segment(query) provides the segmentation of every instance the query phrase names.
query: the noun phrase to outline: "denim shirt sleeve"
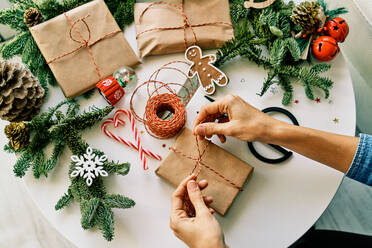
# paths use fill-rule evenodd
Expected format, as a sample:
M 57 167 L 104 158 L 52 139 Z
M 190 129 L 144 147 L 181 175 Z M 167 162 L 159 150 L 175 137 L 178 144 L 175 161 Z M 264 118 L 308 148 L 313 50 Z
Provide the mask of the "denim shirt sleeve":
M 372 136 L 365 134 L 361 134 L 360 139 L 357 150 L 352 163 L 349 169 L 346 174 L 346 176 L 367 185 L 372 186 Z

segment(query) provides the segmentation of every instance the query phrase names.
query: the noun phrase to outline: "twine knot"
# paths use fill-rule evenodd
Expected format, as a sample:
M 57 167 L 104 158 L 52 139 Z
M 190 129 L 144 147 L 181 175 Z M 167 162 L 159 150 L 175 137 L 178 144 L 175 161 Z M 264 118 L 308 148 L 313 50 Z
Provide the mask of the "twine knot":
M 145 30 L 137 34 L 136 39 L 140 36 L 145 33 L 154 31 L 171 30 L 183 29 L 184 37 L 184 44 L 185 50 L 186 50 L 188 46 L 187 44 L 186 31 L 188 28 L 191 30 L 193 37 L 193 45 L 197 45 L 197 38 L 196 33 L 194 29 L 194 27 L 199 27 L 211 25 L 226 25 L 232 27 L 234 26 L 230 23 L 224 22 L 209 22 L 197 24 L 191 24 L 185 12 L 184 11 L 184 0 L 181 0 L 180 4 L 178 5 L 173 4 L 165 1 L 153 2 L 148 5 L 142 12 L 140 15 L 139 20 L 141 20 L 145 12 L 149 9 L 156 5 L 166 5 L 176 10 L 182 16 L 183 20 L 183 25 L 181 26 L 162 27 Z
M 85 48 L 89 51 L 89 55 L 97 73 L 99 80 L 102 79 L 101 73 L 94 56 L 91 47 L 100 41 L 108 37 L 118 33 L 122 31 L 119 29 L 106 34 L 101 36 L 101 37 L 96 40 L 92 42 L 90 42 L 91 38 L 91 31 L 89 26 L 86 21 L 86 20 L 90 15 L 91 14 L 87 14 L 86 16 L 79 18 L 74 21 L 72 21 L 70 17 L 65 12 L 64 15 L 70 24 L 69 36 L 71 40 L 75 42 L 80 44 L 81 45 L 77 47 L 69 52 L 64 53 L 59 56 L 57 56 L 47 61 L 47 65 L 55 61 L 64 57 L 72 54 L 79 51 L 80 49 Z M 77 23 L 82 23 L 85 30 L 88 35 L 88 38 L 84 37 L 80 29 L 79 30 L 76 26 Z M 73 31 L 79 36 L 79 40 L 75 38 L 72 33 Z
M 192 157 L 194 156 L 187 155 L 180 151 L 172 147 L 169 148 L 169 149 L 183 157 L 195 161 L 195 164 L 193 169 L 189 175 L 194 174 L 196 178 L 197 178 L 201 171 L 203 167 L 204 167 L 211 171 L 215 174 L 234 187 L 242 191 L 241 187 L 240 187 L 230 180 L 208 165 L 202 161 L 202 158 L 206 152 L 208 147 L 211 142 L 209 141 L 201 151 L 199 143 L 197 136 L 195 136 L 196 144 L 197 151 L 198 153 L 197 157 Z

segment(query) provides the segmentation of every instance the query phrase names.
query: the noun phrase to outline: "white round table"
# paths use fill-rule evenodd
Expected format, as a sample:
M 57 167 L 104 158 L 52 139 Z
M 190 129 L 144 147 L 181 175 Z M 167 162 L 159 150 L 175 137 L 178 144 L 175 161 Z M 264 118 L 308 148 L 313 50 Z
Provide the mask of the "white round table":
M 226 144 L 220 144 L 216 139 L 212 139 L 222 147 L 256 168 L 253 174 L 237 197 L 229 211 L 224 217 L 216 215 L 222 227 L 228 244 L 232 247 L 286 247 L 295 241 L 311 227 L 328 206 L 341 182 L 344 174 L 297 154 L 287 161 L 278 165 L 270 165 L 259 161 L 249 151 L 246 143 L 229 137 Z M 56 212 L 53 207 L 57 201 L 67 190 L 69 184 L 68 171 L 71 153 L 66 149 L 57 166 L 47 178 L 34 179 L 30 170 L 26 175 L 24 181 L 30 195 L 42 212 L 54 227 L 79 248 L 106 247 L 186 247 L 173 234 L 169 227 L 170 196 L 174 188 L 154 174 L 159 162 L 149 159 L 150 170 L 143 172 L 138 153 L 107 138 L 100 130 L 100 124 L 93 128 L 84 132 L 83 137 L 91 146 L 103 150 L 112 160 L 132 163 L 131 170 L 127 176 L 111 176 L 105 180 L 108 192 L 126 195 L 136 201 L 136 207 L 126 210 L 115 210 L 115 236 L 112 242 L 105 241 L 98 229 L 84 231 L 80 225 L 80 206 L 75 202 L 61 211 Z M 320 103 L 307 99 L 300 83 L 296 84 L 294 98 L 297 102 L 285 108 L 294 114 L 302 126 L 348 135 L 355 135 L 355 102 L 351 80 L 344 60 L 341 54 L 332 62 L 332 69 L 325 74 L 335 81 L 329 101 L 322 98 Z M 267 74 L 263 69 L 243 59 L 236 59 L 223 68 L 230 79 L 230 84 L 224 88 L 218 88 L 214 98 L 218 98 L 229 93 L 238 95 L 259 109 L 272 106 L 283 107 L 281 103 L 282 93 L 281 88 L 275 87 L 262 97 L 257 95 Z M 174 59 L 183 59 L 183 53 L 161 56 L 153 56 L 145 59 L 136 70 L 141 82 L 147 79 L 156 68 Z M 170 147 L 175 138 L 164 141 L 152 138 L 146 133 L 142 133 L 142 141 L 145 146 L 165 157 L 168 149 L 162 147 L 163 143 Z M 191 127 L 197 111 L 202 105 L 208 103 L 199 89 L 187 107 L 188 115 L 187 126 Z M 51 90 L 43 110 L 58 103 L 65 97 L 57 86 Z M 102 97 L 97 92 L 90 100 L 82 100 L 82 108 L 94 105 L 100 107 L 107 106 Z M 137 50 L 134 26 L 126 30 L 125 35 L 135 51 Z M 127 137 L 133 137 L 127 127 L 115 131 Z M 128 108 L 129 96 L 120 102 L 119 107 Z M 140 110 L 144 103 L 139 96 L 136 106 Z M 143 125 L 138 125 L 140 130 L 144 130 Z M 167 72 L 163 75 L 169 75 L 173 72 Z

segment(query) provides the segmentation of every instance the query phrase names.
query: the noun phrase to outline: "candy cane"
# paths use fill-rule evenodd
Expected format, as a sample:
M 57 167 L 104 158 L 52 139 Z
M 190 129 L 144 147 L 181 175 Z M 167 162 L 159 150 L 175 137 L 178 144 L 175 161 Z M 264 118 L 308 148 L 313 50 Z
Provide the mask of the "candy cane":
M 143 167 L 146 171 L 148 169 L 147 162 L 145 155 L 146 155 L 155 159 L 160 160 L 162 159 L 161 156 L 153 153 L 149 150 L 144 148 L 143 147 L 141 143 L 137 128 L 136 129 L 135 120 L 129 110 L 122 109 L 117 111 L 116 111 L 114 115 L 114 118 L 110 118 L 103 122 L 101 127 L 103 132 L 109 137 L 114 139 L 119 142 L 132 148 L 140 152 L 140 156 L 143 166 Z M 118 136 L 107 130 L 107 126 L 112 123 L 114 123 L 114 126 L 117 127 L 120 125 L 124 125 L 126 123 L 118 117 L 121 114 L 127 115 L 130 121 L 131 125 L 132 132 L 134 133 L 136 144 L 122 138 L 122 137 Z

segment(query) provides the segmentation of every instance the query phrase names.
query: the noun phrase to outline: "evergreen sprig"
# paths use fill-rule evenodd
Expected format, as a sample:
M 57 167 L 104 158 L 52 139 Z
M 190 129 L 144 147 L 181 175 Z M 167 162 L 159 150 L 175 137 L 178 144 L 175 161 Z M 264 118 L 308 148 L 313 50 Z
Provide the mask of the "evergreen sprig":
M 328 98 L 330 89 L 333 83 L 329 78 L 318 75 L 330 69 L 330 64 L 319 64 L 309 67 L 300 59 L 301 55 L 308 44 L 309 40 L 301 38 L 297 39 L 292 36 L 299 31 L 298 26 L 294 25 L 290 18 L 294 4 L 292 1 L 286 3 L 282 0 L 277 0 L 269 7 L 262 9 L 244 9 L 244 0 L 230 0 L 230 8 L 232 21 L 234 25 L 235 35 L 234 39 L 225 43 L 226 44 L 217 51 L 217 58 L 214 65 L 218 67 L 222 66 L 230 60 L 236 57 L 246 58 L 260 66 L 264 67 L 268 71 L 268 75 L 263 84 L 262 91 L 258 94 L 261 96 L 267 92 L 271 85 L 278 84 L 284 92 L 282 102 L 283 106 L 290 104 L 293 98 L 293 89 L 292 80 L 300 81 L 304 86 L 307 97 L 311 99 L 315 99 L 313 88 L 320 88 L 324 93 L 325 98 Z M 323 0 L 318 0 L 329 19 L 346 12 L 346 8 L 340 8 L 333 10 L 329 10 Z
M 29 0 L 11 0 L 12 6 L 7 9 L 0 10 L 0 23 L 8 26 L 18 32 L 17 36 L 2 45 L 0 49 L 1 56 L 5 59 L 9 59 L 17 55 L 21 56 L 23 62 L 39 80 L 46 91 L 49 85 L 56 86 L 57 82 L 52 72 L 46 62 L 31 34 L 29 31 L 27 26 L 24 22 L 24 12 L 31 7 L 38 9 L 41 13 L 43 17 L 43 21 L 46 21 L 61 14 L 88 2 L 92 0 L 64 0 L 60 1 L 56 0 L 44 0 L 40 2 Z M 134 19 L 134 0 L 129 0 L 125 1 L 119 0 L 105 0 L 106 4 L 120 27 L 124 30 L 125 26 L 131 24 Z M 92 91 L 85 93 L 84 97 L 88 98 L 92 95 Z
M 28 169 L 32 167 L 33 174 L 35 178 L 46 176 L 58 164 L 58 159 L 62 154 L 66 146 L 70 149 L 73 155 L 82 156 L 89 145 L 81 138 L 81 131 L 93 126 L 111 112 L 112 106 L 101 109 L 92 107 L 90 111 L 79 114 L 79 105 L 75 100 L 69 99 L 60 103 L 56 106 L 41 114 L 33 118 L 31 122 L 26 123 L 26 126 L 29 130 L 31 138 L 29 144 L 26 148 L 19 152 L 20 156 L 14 166 L 14 172 L 16 176 L 23 177 Z M 74 200 L 80 203 L 80 208 L 82 216 L 81 220 L 81 224 L 84 229 L 89 229 L 96 226 L 102 231 L 103 235 L 108 241 L 112 240 L 114 233 L 114 222 L 112 208 L 129 208 L 135 205 L 134 201 L 124 196 L 115 194 L 108 194 L 104 186 L 102 177 L 95 178 L 91 186 L 87 185 L 83 177 L 70 178 L 71 182 L 66 194 L 63 195 L 55 205 L 55 209 L 59 210 L 67 206 Z M 129 163 L 118 163 L 111 161 L 104 161 L 103 166 L 104 170 L 109 174 L 127 175 L 130 167 Z M 45 158 L 44 150 L 48 144 L 54 144 L 54 148 L 50 158 Z M 75 163 L 71 161 L 69 172 L 69 176 L 75 168 Z M 105 155 L 102 151 L 93 149 L 94 153 L 99 156 Z M 60 110 L 63 105 L 67 105 L 67 109 L 64 113 Z M 5 146 L 5 150 L 13 152 L 9 146 Z

